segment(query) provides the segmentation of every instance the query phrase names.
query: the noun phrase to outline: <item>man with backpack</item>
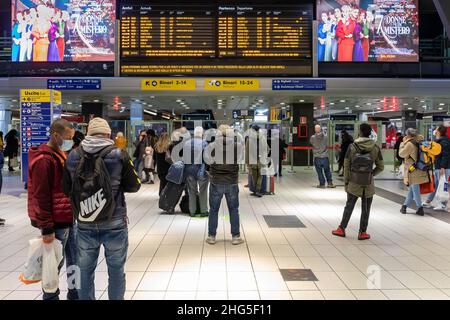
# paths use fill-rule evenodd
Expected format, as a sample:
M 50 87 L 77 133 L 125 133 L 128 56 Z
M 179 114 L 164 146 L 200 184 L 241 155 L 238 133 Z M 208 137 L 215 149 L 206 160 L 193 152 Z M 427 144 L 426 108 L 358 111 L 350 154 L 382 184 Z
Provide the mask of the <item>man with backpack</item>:
M 65 152 L 70 151 L 73 145 L 73 138 L 75 131 L 71 123 L 63 119 L 58 119 L 51 124 L 49 142 L 42 144 L 38 147 L 33 147 L 29 149 L 28 168 L 28 213 L 32 226 L 40 229 L 44 243 L 50 244 L 56 239 L 62 242 L 63 254 L 66 252 L 70 229 L 73 224 L 73 218 L 70 200 L 63 192 L 62 182 L 64 166 L 66 160 L 66 156 Z M 59 289 L 55 292 L 43 292 L 43 300 L 59 300 Z M 77 290 L 69 288 L 67 298 L 70 300 L 77 298 Z M 64 264 L 64 258 L 58 267 L 61 269 Z M 68 251 L 74 252 L 75 247 Z
M 123 300 L 125 291 L 125 276 L 124 269 L 128 247 L 128 225 L 127 211 L 124 192 L 137 192 L 140 188 L 141 184 L 130 157 L 127 152 L 116 147 L 110 138 L 111 130 L 107 121 L 101 118 L 94 118 L 89 122 L 87 135 L 79 148 L 71 152 L 67 160 L 63 181 L 65 193 L 70 197 L 73 211 L 78 223 L 77 243 L 79 256 L 78 260 L 80 271 L 80 280 L 79 299 L 84 300 L 95 300 L 94 277 L 101 245 L 104 247 L 109 279 L 108 292 L 110 300 Z
M 422 203 L 420 192 L 420 184 L 426 183 L 430 181 L 430 176 L 429 172 L 432 163 L 428 164 L 423 161 L 424 155 L 421 150 L 422 143 L 424 139 L 422 135 L 418 135 L 417 130 L 412 128 L 406 130 L 404 141 L 400 144 L 399 156 L 404 159 L 404 184 L 409 187 L 408 193 L 404 203 L 399 211 L 403 214 L 407 214 L 407 209 L 413 201 L 416 203 L 416 214 L 422 216 L 424 215 L 424 210 Z
M 331 232 L 334 236 L 346 237 L 345 229 L 346 229 L 358 198 L 361 198 L 361 211 L 360 226 L 358 240 L 365 240 L 370 239 L 370 235 L 366 232 L 367 230 L 371 206 L 374 194 L 375 194 L 374 177 L 384 170 L 384 165 L 381 150 L 370 137 L 372 129 L 369 124 L 365 123 L 360 125 L 360 136 L 349 148 L 344 161 L 344 173 L 345 189 L 347 193 L 347 201 L 341 222 L 338 228 Z

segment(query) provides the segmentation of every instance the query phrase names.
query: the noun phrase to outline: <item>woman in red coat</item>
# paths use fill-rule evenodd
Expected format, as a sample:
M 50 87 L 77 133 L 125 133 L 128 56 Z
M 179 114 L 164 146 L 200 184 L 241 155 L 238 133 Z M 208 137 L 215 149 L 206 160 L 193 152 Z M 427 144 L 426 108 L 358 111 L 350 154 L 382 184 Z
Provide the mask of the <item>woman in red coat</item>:
M 353 35 L 355 28 L 356 22 L 350 18 L 350 12 L 351 8 L 348 6 L 342 6 L 343 19 L 339 23 L 336 31 L 336 35 L 338 38 L 338 62 L 349 62 L 353 61 L 353 56 L 354 42 Z

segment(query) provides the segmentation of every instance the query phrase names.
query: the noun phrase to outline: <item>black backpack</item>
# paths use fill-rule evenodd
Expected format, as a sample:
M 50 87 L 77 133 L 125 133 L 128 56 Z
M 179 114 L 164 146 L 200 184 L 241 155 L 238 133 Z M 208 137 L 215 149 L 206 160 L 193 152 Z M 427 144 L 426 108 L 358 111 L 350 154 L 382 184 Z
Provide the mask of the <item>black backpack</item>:
M 369 151 L 362 151 L 355 142 L 353 145 L 356 151 L 350 167 L 350 182 L 363 186 L 367 186 L 371 184 L 373 180 L 373 171 L 374 161 L 371 156 Z
M 80 146 L 79 150 L 80 156 L 80 161 L 75 171 L 72 183 L 72 188 L 70 198 L 74 215 L 80 223 L 97 223 L 109 220 L 112 216 L 115 209 L 115 200 L 113 196 L 109 173 L 104 161 L 104 157 L 117 147 L 110 146 L 105 148 L 100 152 L 96 154 L 92 154 L 86 153 Z

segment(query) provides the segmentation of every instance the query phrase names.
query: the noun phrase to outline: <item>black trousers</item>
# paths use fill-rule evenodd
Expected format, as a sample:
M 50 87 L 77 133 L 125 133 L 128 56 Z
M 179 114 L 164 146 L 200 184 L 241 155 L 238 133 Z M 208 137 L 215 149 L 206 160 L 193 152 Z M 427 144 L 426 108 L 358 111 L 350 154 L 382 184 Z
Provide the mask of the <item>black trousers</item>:
M 361 199 L 361 209 L 360 228 L 359 232 L 366 232 L 368 224 L 373 197 L 368 198 L 363 195 Z M 352 194 L 347 193 L 347 200 L 346 205 L 344 209 L 343 217 L 340 226 L 341 228 L 346 229 L 353 212 L 355 206 L 358 199 L 358 197 Z

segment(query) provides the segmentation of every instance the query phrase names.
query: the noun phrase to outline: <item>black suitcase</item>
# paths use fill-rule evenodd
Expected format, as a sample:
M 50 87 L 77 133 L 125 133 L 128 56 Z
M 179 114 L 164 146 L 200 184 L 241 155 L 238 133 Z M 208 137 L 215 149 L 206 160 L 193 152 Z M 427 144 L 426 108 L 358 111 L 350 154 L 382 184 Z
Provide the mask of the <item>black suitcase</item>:
M 190 214 L 189 203 L 189 196 L 188 194 L 184 194 L 182 198 L 180 204 L 180 209 L 182 213 Z M 196 197 L 197 201 L 197 210 L 196 214 L 200 214 L 200 209 L 199 198 L 198 196 Z
M 169 181 L 163 190 L 159 200 L 159 208 L 165 211 L 165 212 L 172 213 L 175 211 L 175 208 L 179 201 L 182 195 L 184 188 L 184 184 L 175 184 Z

